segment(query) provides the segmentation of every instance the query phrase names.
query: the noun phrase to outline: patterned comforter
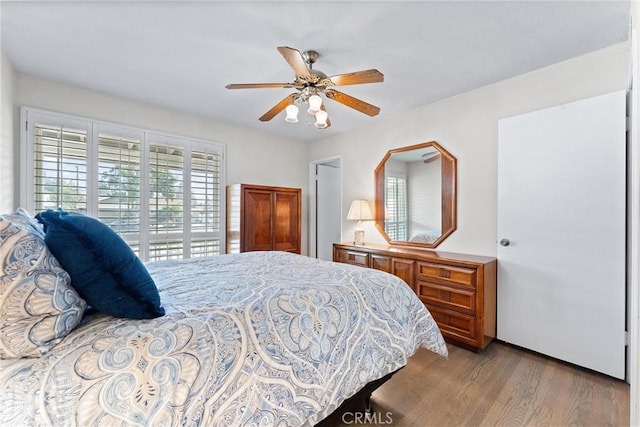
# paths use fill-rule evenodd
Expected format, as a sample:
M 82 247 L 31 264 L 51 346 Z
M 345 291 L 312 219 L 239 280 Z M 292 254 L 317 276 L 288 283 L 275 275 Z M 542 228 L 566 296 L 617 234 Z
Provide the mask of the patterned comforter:
M 118 319 L 101 314 L 86 314 L 82 324 L 43 357 L 0 361 L 0 425 L 166 426 L 315 425 L 366 384 L 406 365 L 407 359 L 421 346 L 446 357 L 448 351 L 434 320 L 409 287 L 399 279 L 387 273 L 280 252 L 256 252 L 207 258 L 149 263 L 147 267 L 159 289 L 167 315 L 151 320 Z

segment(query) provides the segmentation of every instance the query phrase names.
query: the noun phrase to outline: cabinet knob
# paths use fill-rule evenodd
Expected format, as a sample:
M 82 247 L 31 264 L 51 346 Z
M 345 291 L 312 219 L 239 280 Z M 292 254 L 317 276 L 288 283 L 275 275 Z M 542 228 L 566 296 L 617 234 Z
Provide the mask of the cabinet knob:
M 505 247 L 510 245 L 510 240 L 505 238 L 504 238 L 499 241 L 499 242 L 501 246 L 505 246 Z

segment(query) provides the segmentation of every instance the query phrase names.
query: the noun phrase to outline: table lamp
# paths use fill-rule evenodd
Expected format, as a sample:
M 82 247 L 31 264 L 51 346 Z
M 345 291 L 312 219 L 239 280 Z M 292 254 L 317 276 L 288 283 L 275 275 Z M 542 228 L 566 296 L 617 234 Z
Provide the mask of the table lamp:
M 354 244 L 359 245 L 365 245 L 364 239 L 365 231 L 362 225 L 362 220 L 372 220 L 373 216 L 368 201 L 361 199 L 357 200 L 353 200 L 350 206 L 347 217 L 348 220 L 357 220 L 358 222 L 356 227 L 354 231 Z

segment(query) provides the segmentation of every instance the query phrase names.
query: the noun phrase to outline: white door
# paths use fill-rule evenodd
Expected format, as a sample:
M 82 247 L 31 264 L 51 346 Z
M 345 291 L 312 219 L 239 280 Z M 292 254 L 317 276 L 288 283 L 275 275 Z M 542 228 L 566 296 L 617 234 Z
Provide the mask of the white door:
M 625 162 L 625 92 L 617 92 L 547 109 L 500 120 L 498 154 L 498 339 L 622 379 L 625 374 Z
M 341 179 L 340 168 L 333 164 L 316 164 L 316 258 L 326 260 L 332 260 L 333 243 L 340 242 L 341 234 Z

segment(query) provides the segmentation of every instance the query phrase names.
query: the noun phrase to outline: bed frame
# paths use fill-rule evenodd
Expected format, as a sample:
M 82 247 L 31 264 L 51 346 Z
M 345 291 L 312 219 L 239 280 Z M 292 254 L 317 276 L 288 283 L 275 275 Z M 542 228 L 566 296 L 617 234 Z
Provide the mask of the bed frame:
M 395 374 L 404 368 L 402 367 L 381 378 L 373 381 L 369 383 L 353 396 L 344 402 L 332 413 L 327 417 L 315 425 L 315 427 L 331 427 L 337 425 L 343 424 L 342 415 L 346 412 L 361 412 L 372 413 L 371 397 L 372 393 L 390 379 Z

